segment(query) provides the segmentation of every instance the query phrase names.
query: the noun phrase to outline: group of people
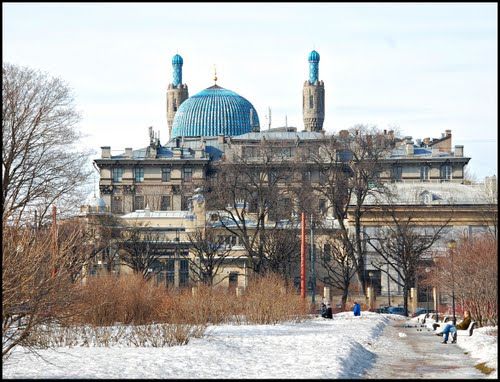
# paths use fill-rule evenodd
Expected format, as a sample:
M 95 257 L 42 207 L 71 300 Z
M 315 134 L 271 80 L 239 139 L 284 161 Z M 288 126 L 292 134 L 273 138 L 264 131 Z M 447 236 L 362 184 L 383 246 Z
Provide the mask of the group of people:
M 321 312 L 321 317 L 326 318 L 331 318 L 333 317 L 332 310 L 331 306 L 329 302 L 322 301 L 321 305 L 320 314 Z M 360 305 L 356 302 L 354 302 L 354 305 L 353 310 L 354 316 L 360 316 L 361 314 L 361 309 Z

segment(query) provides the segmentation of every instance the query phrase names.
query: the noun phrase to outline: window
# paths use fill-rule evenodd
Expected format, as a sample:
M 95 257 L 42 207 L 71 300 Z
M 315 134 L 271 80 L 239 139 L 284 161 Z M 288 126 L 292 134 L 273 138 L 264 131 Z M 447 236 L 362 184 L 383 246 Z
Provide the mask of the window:
M 113 168 L 112 171 L 112 176 L 113 182 L 120 182 L 122 181 L 123 169 L 121 168 Z
M 274 171 L 269 171 L 268 176 L 269 185 L 274 183 L 278 180 L 278 176 L 277 172 L 273 170 Z
M 143 182 L 144 180 L 144 168 L 134 168 L 134 176 L 135 182 Z
M 190 208 L 190 204 L 191 196 L 182 196 L 181 199 L 181 210 L 188 210 Z
M 327 207 L 326 200 L 324 199 L 320 199 L 319 202 L 319 210 L 322 215 L 326 215 L 327 213 Z
M 309 170 L 307 170 L 303 172 L 302 177 L 302 178 L 304 182 L 309 182 L 310 184 L 311 180 L 311 171 Z
M 183 180 L 187 182 L 191 182 L 192 180 L 192 168 L 184 168 L 183 171 Z
M 189 273 L 188 260 L 184 259 L 180 259 L 179 279 L 179 286 L 185 286 L 188 284 L 189 278 Z
M 166 283 L 172 285 L 174 285 L 175 281 L 175 260 L 173 259 L 168 259 L 166 262 Z
M 160 210 L 163 211 L 171 210 L 171 197 L 169 196 L 161 196 L 161 201 Z
M 310 94 L 309 97 L 309 107 L 310 109 L 314 108 L 313 95 Z
M 118 196 L 113 196 L 111 200 L 111 212 L 114 213 L 122 213 L 123 211 L 123 207 L 122 198 Z
M 420 180 L 423 182 L 429 181 L 430 175 L 430 167 L 426 165 L 422 165 L 420 169 Z
M 324 261 L 326 262 L 330 262 L 331 260 L 331 245 L 329 244 L 324 244 L 323 253 Z
M 237 287 L 238 283 L 238 273 L 236 272 L 230 272 L 228 278 L 229 288 L 233 289 Z
M 450 164 L 446 164 L 441 167 L 441 181 L 446 181 L 451 180 L 452 176 L 452 168 Z
M 162 182 L 169 182 L 171 179 L 171 168 L 162 168 Z
M 402 166 L 398 165 L 392 167 L 392 180 L 395 181 L 401 181 L 402 177 Z
M 144 208 L 144 196 L 137 196 L 137 194 L 134 198 L 134 210 L 143 210 Z

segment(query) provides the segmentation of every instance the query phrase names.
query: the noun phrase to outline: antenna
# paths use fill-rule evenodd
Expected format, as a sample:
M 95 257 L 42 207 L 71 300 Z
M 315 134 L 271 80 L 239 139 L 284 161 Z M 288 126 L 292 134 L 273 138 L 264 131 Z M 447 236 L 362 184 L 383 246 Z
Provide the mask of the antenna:
M 214 63 L 214 80 L 216 86 L 217 78 L 216 67 Z

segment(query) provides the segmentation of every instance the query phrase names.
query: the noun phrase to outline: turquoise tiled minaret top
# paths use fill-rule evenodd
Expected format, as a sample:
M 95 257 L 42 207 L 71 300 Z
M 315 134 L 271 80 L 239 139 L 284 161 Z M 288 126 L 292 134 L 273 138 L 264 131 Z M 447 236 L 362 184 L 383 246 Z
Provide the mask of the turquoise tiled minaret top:
M 314 84 L 318 81 L 319 77 L 319 65 L 320 57 L 319 53 L 314 50 L 312 51 L 311 51 L 308 57 L 309 65 L 309 83 Z
M 176 87 L 177 87 L 182 84 L 182 69 L 183 61 L 182 57 L 178 54 L 176 54 L 172 59 L 173 73 L 173 77 L 172 84 Z
M 176 137 L 215 136 L 219 135 L 232 136 L 240 135 L 250 132 L 259 130 L 259 121 L 257 113 L 251 103 L 243 97 L 230 90 L 214 85 L 194 95 L 183 102 L 175 114 L 171 136 Z

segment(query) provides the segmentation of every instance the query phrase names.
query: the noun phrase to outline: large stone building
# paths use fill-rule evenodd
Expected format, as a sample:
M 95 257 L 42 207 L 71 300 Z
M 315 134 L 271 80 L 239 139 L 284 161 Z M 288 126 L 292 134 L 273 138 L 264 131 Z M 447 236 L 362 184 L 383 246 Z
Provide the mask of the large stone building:
M 313 50 L 309 55 L 309 77 L 303 85 L 303 114 L 304 128 L 301 132 L 295 127 L 284 126 L 261 131 L 258 114 L 250 101 L 232 91 L 219 86 L 215 77 L 215 84 L 189 97 L 187 84 L 182 83 L 183 58 L 176 54 L 172 59 L 173 75 L 172 82 L 168 85 L 166 108 L 169 140 L 162 144 L 151 127 L 149 133 L 149 145 L 139 149 L 125 148 L 119 155 L 113 155 L 110 146 L 102 146 L 101 158 L 94 160 L 100 172 L 99 186 L 102 202 L 111 213 L 130 221 L 139 219 L 155 226 L 169 228 L 171 233 L 187 232 L 194 227 L 188 211 L 193 211 L 192 198 L 210 177 L 214 177 L 213 167 L 237 158 L 258 162 L 261 155 L 260 147 L 265 143 L 270 146 L 282 163 L 292 162 L 301 164 L 303 173 L 306 169 L 308 181 L 321 185 L 321 170 L 317 158 L 321 157 L 320 148 L 332 135 L 326 134 L 324 127 L 325 115 L 325 94 L 324 83 L 319 78 L 319 54 Z M 464 147 L 460 145 L 452 146 L 452 130 L 446 129 L 440 138 L 413 139 L 410 135 L 403 138 L 395 136 L 394 131 L 383 131 L 384 138 L 389 144 L 389 149 L 380 160 L 381 165 L 377 180 L 383 183 L 426 184 L 430 185 L 448 183 L 460 185 L 464 182 L 464 168 L 471 158 L 464 156 Z M 331 207 L 326 200 L 319 200 L 320 218 L 326 221 L 332 220 Z M 342 138 L 349 133 L 344 129 L 332 136 Z M 170 271 L 184 269 L 185 265 L 170 265 Z M 164 222 L 175 215 L 175 227 Z M 198 210 L 198 219 L 210 221 L 209 210 L 202 219 Z M 178 274 L 174 277 L 178 286 L 181 278 Z M 304 177 L 291 179 L 300 184 Z

